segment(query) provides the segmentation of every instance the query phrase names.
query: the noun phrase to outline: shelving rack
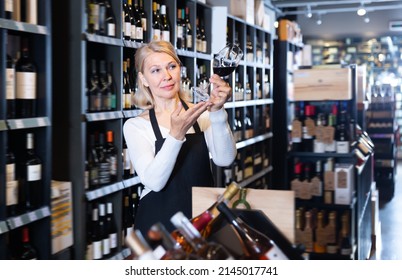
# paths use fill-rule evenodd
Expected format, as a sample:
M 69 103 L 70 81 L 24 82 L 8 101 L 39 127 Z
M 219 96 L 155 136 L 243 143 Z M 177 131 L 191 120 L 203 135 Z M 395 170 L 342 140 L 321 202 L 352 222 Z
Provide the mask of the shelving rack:
M 54 32 L 54 46 L 55 58 L 54 65 L 59 65 L 61 69 L 53 83 L 59 88 L 53 99 L 54 117 L 53 149 L 53 179 L 71 182 L 73 187 L 74 219 L 74 246 L 56 257 L 70 259 L 85 259 L 87 226 L 88 220 L 86 213 L 88 205 L 99 200 L 111 200 L 115 206 L 114 215 L 117 222 L 118 232 L 122 232 L 122 205 L 123 191 L 138 186 L 140 182 L 138 176 L 124 180 L 121 154 L 123 143 L 122 126 L 127 118 L 135 117 L 142 111 L 138 110 L 123 110 L 121 94 L 123 90 L 122 60 L 127 56 L 132 57 L 138 47 L 143 44 L 122 39 L 121 23 L 122 1 L 112 0 L 111 2 L 116 19 L 116 37 L 112 38 L 86 33 L 86 1 L 71 0 L 63 2 L 57 7 L 53 8 L 55 27 L 61 21 L 60 27 L 62 32 Z M 228 40 L 235 40 L 235 33 L 244 51 L 246 47 L 246 39 L 248 34 L 252 40 L 254 57 L 256 57 L 257 42 L 261 43 L 263 52 L 267 52 L 268 60 L 256 61 L 242 61 L 238 69 L 239 81 L 235 81 L 235 73 L 228 80 L 234 89 L 235 82 L 240 82 L 242 87 L 246 89 L 246 77 L 248 73 L 252 96 L 250 100 L 233 100 L 225 105 L 229 118 L 229 123 L 233 125 L 236 110 L 240 111 L 243 118 L 248 108 L 253 123 L 254 135 L 245 139 L 245 128 L 241 131 L 243 138 L 237 144 L 241 159 L 240 168 L 245 168 L 244 162 L 247 148 L 250 152 L 260 150 L 264 153 L 258 161 L 252 160 L 252 175 L 240 182 L 241 186 L 266 188 L 270 185 L 271 165 L 271 149 L 273 134 L 270 129 L 259 130 L 268 110 L 271 121 L 273 100 L 271 96 L 273 81 L 272 57 L 273 53 L 272 44 L 273 37 L 271 32 L 250 24 L 239 18 L 227 14 Z M 85 190 L 85 180 L 84 176 L 87 151 L 87 136 L 91 130 L 114 130 L 114 143 L 118 150 L 118 173 L 116 182 L 94 190 Z M 117 109 L 111 112 L 87 113 L 86 108 L 87 61 L 91 58 L 102 58 L 113 62 L 113 74 L 117 87 Z M 208 40 L 207 53 L 178 49 L 177 52 L 182 62 L 187 68 L 188 76 L 194 86 L 197 81 L 197 66 L 205 63 L 208 77 L 212 72 L 211 59 L 211 40 Z M 214 7 L 191 0 L 182 2 L 189 8 L 190 19 L 193 29 L 193 42 L 195 42 L 196 30 L 196 15 L 203 15 L 207 39 L 212 37 L 213 29 L 226 27 L 211 26 L 211 20 L 215 12 Z M 184 8 L 177 1 L 167 0 L 168 16 L 171 26 L 171 43 L 176 45 L 176 28 L 177 8 Z M 229 169 L 234 172 L 235 166 L 224 168 L 213 167 L 217 186 L 225 186 L 224 169 Z M 144 1 L 144 9 L 148 18 L 148 39 L 151 35 L 152 1 Z M 124 248 L 122 240 L 119 240 L 118 253 L 111 259 L 124 259 L 128 253 Z M 258 96 L 258 82 L 261 86 L 262 96 Z M 263 42 L 267 43 L 265 48 Z
M 0 241 L 0 259 L 9 259 L 12 254 L 12 241 L 21 243 L 20 230 L 24 225 L 29 228 L 31 242 L 37 250 L 39 259 L 51 259 L 51 222 L 50 203 L 52 162 L 52 146 L 51 142 L 52 128 L 52 28 L 51 0 L 40 0 L 38 4 L 38 24 L 31 24 L 11 19 L 4 19 L 4 6 L 0 6 L 0 119 Z M 19 210 L 16 215 L 8 218 L 6 210 L 6 180 L 5 176 L 6 160 L 6 147 L 8 146 L 14 151 L 17 165 L 19 164 L 26 147 L 25 136 L 27 132 L 34 133 L 35 152 L 42 161 L 42 183 L 37 191 L 44 204 L 28 212 Z M 7 119 L 6 110 L 6 62 L 5 58 L 8 53 L 12 58 L 16 58 L 19 50 L 19 42 L 22 37 L 28 38 L 31 55 L 37 65 L 37 117 L 29 118 Z

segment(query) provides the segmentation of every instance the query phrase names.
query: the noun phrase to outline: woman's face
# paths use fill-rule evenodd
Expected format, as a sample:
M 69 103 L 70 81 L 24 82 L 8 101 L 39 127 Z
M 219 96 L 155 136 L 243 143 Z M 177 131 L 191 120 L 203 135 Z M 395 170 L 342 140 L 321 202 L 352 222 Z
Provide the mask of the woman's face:
M 180 87 L 180 65 L 169 55 L 165 53 L 153 53 L 146 58 L 144 62 L 143 79 L 143 83 L 150 88 L 150 89 L 155 99 L 156 98 L 170 99 L 176 97 L 179 91 Z

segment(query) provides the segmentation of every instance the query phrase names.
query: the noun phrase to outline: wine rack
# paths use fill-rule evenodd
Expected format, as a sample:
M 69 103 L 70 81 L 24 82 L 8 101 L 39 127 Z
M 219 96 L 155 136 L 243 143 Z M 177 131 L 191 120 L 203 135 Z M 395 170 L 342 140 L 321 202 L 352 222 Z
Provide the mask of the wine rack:
M 41 0 L 35 8 L 37 17 L 32 21 L 19 17 L 21 10 L 15 9 L 9 18 L 5 17 L 4 5 L 0 6 L 0 133 L 0 250 L 0 259 L 19 258 L 18 249 L 21 243 L 21 230 L 28 226 L 30 233 L 30 242 L 37 252 L 37 259 L 51 259 L 51 222 L 50 203 L 51 199 L 52 151 L 51 137 L 52 133 L 52 42 L 51 1 Z M 32 133 L 34 138 L 34 151 L 41 161 L 40 182 L 36 191 L 42 204 L 30 209 L 24 209 L 18 200 L 16 210 L 10 214 L 7 208 L 10 202 L 7 190 L 6 167 L 7 147 L 15 154 L 15 165 L 20 166 L 24 157 L 27 133 Z M 20 55 L 20 47 L 23 39 L 28 41 L 29 54 L 36 66 L 35 107 L 36 112 L 35 116 L 28 118 L 22 118 L 9 115 L 10 111 L 7 105 L 9 98 L 6 84 L 9 80 L 7 74 L 6 55 L 10 56 L 15 70 L 15 64 Z M 22 192 L 21 183 L 17 183 L 17 192 Z M 16 181 L 22 173 L 16 170 Z
M 273 155 L 275 170 L 280 169 L 274 173 L 273 186 L 279 189 L 294 189 L 296 196 L 296 209 L 307 211 L 316 218 L 319 211 L 336 213 L 336 234 L 340 235 L 341 229 L 341 214 L 349 213 L 350 228 L 348 237 L 351 245 L 351 253 L 344 255 L 335 246 L 329 245 L 328 249 L 314 249 L 313 244 L 322 241 L 314 239 L 312 234 L 309 243 L 302 244 L 306 247 L 310 259 L 366 259 L 370 251 L 370 223 L 371 211 L 368 206 L 373 180 L 372 170 L 373 158 L 369 151 L 363 155 L 357 153 L 357 148 L 351 143 L 355 141 L 359 142 L 362 132 L 355 129 L 350 129 L 349 150 L 340 153 L 333 149 L 319 151 L 309 142 L 308 137 L 303 137 L 301 126 L 300 131 L 294 122 L 303 106 L 304 110 L 300 121 L 306 123 L 307 115 L 307 105 L 315 106 L 316 111 L 326 115 L 330 114 L 333 106 L 342 107 L 350 114 L 349 120 L 353 120 L 347 128 L 354 128 L 359 117 L 357 108 L 356 93 L 356 65 L 350 65 L 351 98 L 342 98 L 338 100 L 331 98 L 311 98 L 302 100 L 296 95 L 295 76 L 300 66 L 294 64 L 302 46 L 285 41 L 276 40 L 274 57 L 275 79 L 274 99 L 276 118 L 273 129 L 275 151 Z M 331 163 L 340 168 L 340 173 L 350 169 L 350 183 L 354 186 L 346 201 L 340 201 L 341 196 L 336 196 L 331 187 L 334 182 L 330 180 L 332 171 L 326 175 L 325 166 L 329 158 Z M 321 191 L 317 191 L 314 176 L 315 176 L 316 161 L 320 161 Z M 299 167 L 307 168 L 305 170 L 311 174 L 311 184 L 306 184 L 303 178 L 304 170 Z M 300 135 L 302 148 L 296 149 L 296 143 L 297 135 Z M 303 143 L 308 143 L 304 146 L 308 149 L 303 149 Z M 321 94 L 325 96 L 325 88 Z M 317 114 L 313 113 L 317 119 Z M 337 174 L 336 169 L 332 169 Z M 328 121 L 325 125 L 329 125 Z
M 125 110 L 123 97 L 124 89 L 123 61 L 131 60 L 128 67 L 132 68 L 136 50 L 152 37 L 153 13 L 153 1 L 131 1 L 135 3 L 142 3 L 147 20 L 146 29 L 143 42 L 128 40 L 123 37 L 122 14 L 124 1 L 109 0 L 114 13 L 116 33 L 114 37 L 100 35 L 87 29 L 87 21 L 90 12 L 84 1 L 73 0 L 64 2 L 53 9 L 55 21 L 53 25 L 60 29 L 53 34 L 54 65 L 58 67 L 54 77 L 54 83 L 57 87 L 57 93 L 53 97 L 54 116 L 52 122 L 59 124 L 53 127 L 53 180 L 71 181 L 74 191 L 73 197 L 74 211 L 74 245 L 61 253 L 57 258 L 85 259 L 86 255 L 90 216 L 82 214 L 88 212 L 89 206 L 105 200 L 112 202 L 114 206 L 113 214 L 117 224 L 118 232 L 122 232 L 124 228 L 122 217 L 124 213 L 123 205 L 124 193 L 136 193 L 141 184 L 134 170 L 127 176 L 123 169 L 123 152 L 124 140 L 122 129 L 124 122 L 129 118 L 138 116 L 142 111 L 133 107 Z M 272 49 L 273 36 L 271 31 L 247 23 L 239 18 L 227 14 L 228 40 L 237 41 L 245 52 L 248 36 L 252 47 L 253 60 L 243 60 L 237 71 L 226 79 L 234 89 L 236 85 L 245 90 L 241 100 L 233 98 L 225 105 L 231 126 L 235 123 L 236 110 L 240 113 L 241 131 L 237 146 L 239 153 L 239 162 L 226 168 L 213 166 L 215 181 L 218 187 L 233 179 L 236 164 L 243 172 L 246 167 L 249 171 L 240 184 L 247 187 L 266 188 L 270 185 L 270 178 L 272 171 L 271 149 L 273 134 L 271 129 L 273 100 L 271 95 L 273 82 Z M 187 70 L 187 77 L 192 86 L 198 84 L 200 65 L 207 77 L 213 72 L 211 63 L 213 48 L 212 37 L 218 28 L 226 35 L 225 26 L 212 26 L 217 14 L 216 8 L 193 0 L 181 1 L 166 0 L 156 2 L 166 5 L 168 20 L 170 24 L 170 41 L 176 48 L 180 59 Z M 97 132 L 104 132 L 112 129 L 114 136 L 114 144 L 117 148 L 117 178 L 114 182 L 95 188 L 86 189 L 86 163 L 89 150 L 89 134 Z M 110 72 L 116 85 L 116 109 L 111 111 L 89 111 L 87 92 L 92 59 L 98 61 L 103 60 L 113 65 Z M 192 29 L 188 34 L 192 39 L 192 46 L 187 48 L 178 48 L 176 24 L 179 10 L 184 8 L 188 11 L 189 19 Z M 197 49 L 197 18 L 202 19 L 199 23 L 204 25 L 203 39 L 206 44 L 206 52 Z M 125 259 L 129 253 L 121 237 L 118 241 L 118 252 L 107 259 Z M 250 120 L 246 129 L 244 119 L 246 115 Z M 231 173 L 228 179 L 224 175 Z M 260 154 L 254 159 L 254 154 Z

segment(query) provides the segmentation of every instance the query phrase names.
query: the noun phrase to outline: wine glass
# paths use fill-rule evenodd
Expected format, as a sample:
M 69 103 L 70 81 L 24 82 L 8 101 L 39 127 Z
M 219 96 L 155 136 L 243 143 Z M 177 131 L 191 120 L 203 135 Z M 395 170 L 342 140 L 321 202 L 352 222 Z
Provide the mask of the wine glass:
M 233 72 L 239 64 L 241 59 L 243 56 L 243 52 L 239 45 L 233 43 L 229 43 L 221 50 L 216 54 L 215 54 L 212 62 L 213 64 L 213 72 L 218 75 L 222 77 L 227 76 Z M 208 93 L 208 89 L 210 85 L 209 81 L 208 84 L 203 87 L 201 86 L 192 88 L 192 92 L 196 102 L 204 101 L 208 101 L 210 97 Z

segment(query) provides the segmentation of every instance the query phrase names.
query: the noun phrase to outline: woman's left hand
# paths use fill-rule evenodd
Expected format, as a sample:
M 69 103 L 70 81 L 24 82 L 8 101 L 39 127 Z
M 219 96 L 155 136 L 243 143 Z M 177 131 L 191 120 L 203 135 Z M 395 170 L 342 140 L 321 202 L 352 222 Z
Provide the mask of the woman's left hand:
M 214 74 L 210 77 L 209 81 L 213 84 L 213 89 L 210 94 L 209 104 L 210 103 L 211 104 L 208 108 L 209 111 L 217 111 L 221 109 L 226 101 L 229 100 L 232 95 L 232 89 L 229 84 L 216 74 Z

